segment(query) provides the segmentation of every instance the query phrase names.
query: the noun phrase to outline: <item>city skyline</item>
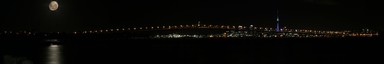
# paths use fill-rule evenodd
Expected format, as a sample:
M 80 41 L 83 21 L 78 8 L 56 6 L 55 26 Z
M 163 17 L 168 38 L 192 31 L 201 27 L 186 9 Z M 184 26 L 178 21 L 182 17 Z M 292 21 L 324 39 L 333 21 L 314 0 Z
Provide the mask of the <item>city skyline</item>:
M 165 25 L 186 24 L 196 23 L 195 17 L 199 17 L 202 23 L 207 24 L 215 24 L 238 25 L 250 24 L 269 27 L 274 27 L 276 24 L 274 17 L 275 9 L 278 8 L 280 17 L 280 25 L 299 29 L 303 28 L 324 29 L 361 29 L 366 28 L 376 30 L 382 30 L 380 28 L 379 22 L 370 21 L 366 21 L 364 9 L 366 4 L 360 4 L 356 5 L 356 3 L 363 3 L 365 2 L 353 1 L 344 1 L 328 0 L 324 1 L 310 0 L 278 1 L 277 0 L 267 1 L 243 1 L 245 0 L 237 1 L 196 1 L 192 0 L 174 1 L 166 0 L 168 1 L 124 1 L 120 0 L 116 1 L 103 1 L 95 0 L 91 1 L 57 0 L 60 6 L 57 11 L 51 12 L 48 7 L 50 0 L 38 1 L 30 1 L 26 0 L 21 3 L 18 1 L 7 1 L 2 4 L 7 10 L 2 11 L 4 18 L 1 27 L 4 30 L 21 30 L 44 31 L 74 31 L 90 29 L 96 29 L 128 27 L 137 26 Z

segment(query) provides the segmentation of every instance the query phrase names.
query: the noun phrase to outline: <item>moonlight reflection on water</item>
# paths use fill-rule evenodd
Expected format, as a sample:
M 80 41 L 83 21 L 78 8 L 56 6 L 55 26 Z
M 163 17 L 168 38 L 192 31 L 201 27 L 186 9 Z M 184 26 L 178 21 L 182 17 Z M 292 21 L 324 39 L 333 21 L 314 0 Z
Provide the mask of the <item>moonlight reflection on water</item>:
M 61 53 L 60 48 L 62 48 L 58 45 L 50 45 L 48 48 L 47 53 L 48 57 L 47 55 L 47 64 L 61 64 Z

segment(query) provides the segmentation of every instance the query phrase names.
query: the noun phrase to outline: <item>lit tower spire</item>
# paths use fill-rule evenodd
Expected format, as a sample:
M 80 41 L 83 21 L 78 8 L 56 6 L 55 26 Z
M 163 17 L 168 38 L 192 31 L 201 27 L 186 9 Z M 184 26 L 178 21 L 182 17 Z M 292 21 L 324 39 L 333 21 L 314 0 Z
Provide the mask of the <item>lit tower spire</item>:
M 278 10 L 277 8 L 276 15 L 276 23 L 277 21 L 276 26 L 276 32 L 280 32 L 279 23 L 279 19 Z
M 201 19 L 197 18 L 198 24 L 197 23 L 198 27 L 200 27 L 200 20 Z

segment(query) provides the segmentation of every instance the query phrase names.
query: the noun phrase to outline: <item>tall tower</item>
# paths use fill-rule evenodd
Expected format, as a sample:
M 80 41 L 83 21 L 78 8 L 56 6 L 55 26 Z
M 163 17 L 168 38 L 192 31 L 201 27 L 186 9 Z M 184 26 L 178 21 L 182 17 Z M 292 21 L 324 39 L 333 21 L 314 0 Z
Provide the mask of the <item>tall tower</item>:
M 196 18 L 196 19 L 198 22 L 197 26 L 200 27 L 200 18 Z
M 276 15 L 276 32 L 280 32 L 279 21 L 278 9 L 277 8 Z
M 198 26 L 200 26 L 200 21 L 198 21 Z

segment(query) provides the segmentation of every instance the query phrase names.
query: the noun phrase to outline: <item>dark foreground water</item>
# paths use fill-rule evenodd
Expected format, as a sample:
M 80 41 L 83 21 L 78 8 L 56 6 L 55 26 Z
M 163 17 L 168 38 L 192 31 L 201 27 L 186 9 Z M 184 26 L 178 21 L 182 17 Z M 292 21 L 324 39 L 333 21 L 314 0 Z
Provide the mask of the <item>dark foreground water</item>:
M 377 39 L 154 39 L 137 39 L 135 40 L 81 40 L 63 41 L 59 46 L 46 44 L 42 41 L 2 41 L 0 51 L 2 63 L 6 64 L 18 63 L 33 64 L 102 64 L 164 64 L 228 64 L 333 64 L 368 63 L 372 63 L 381 59 L 381 43 L 384 42 Z

